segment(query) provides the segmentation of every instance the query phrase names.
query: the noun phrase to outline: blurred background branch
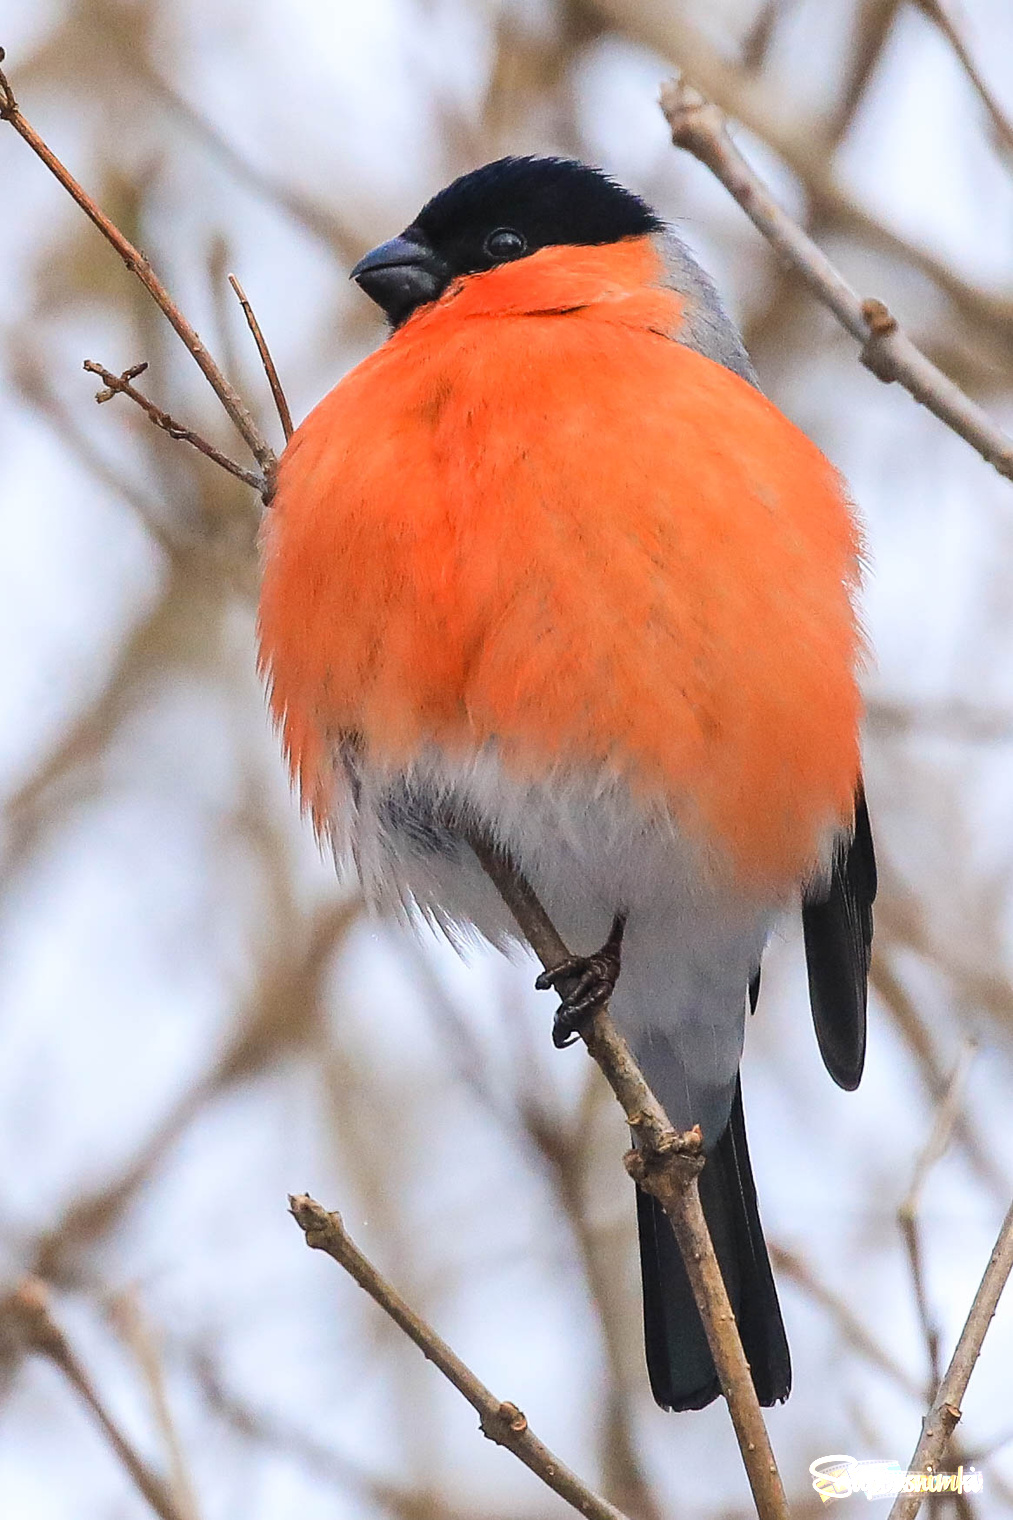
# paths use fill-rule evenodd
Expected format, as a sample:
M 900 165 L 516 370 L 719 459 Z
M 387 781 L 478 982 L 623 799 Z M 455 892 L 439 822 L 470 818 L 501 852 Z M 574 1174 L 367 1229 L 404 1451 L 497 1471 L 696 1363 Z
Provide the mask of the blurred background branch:
M 0 560 L 4 704 L 0 1021 L 0 1268 L 12 1291 L 26 1273 L 51 1281 L 66 1332 L 133 1448 L 161 1450 L 178 1507 L 188 1482 L 202 1516 L 552 1519 L 566 1511 L 521 1469 L 508 1474 L 451 1399 L 433 1395 L 419 1357 L 297 1252 L 279 1202 L 294 1178 L 342 1202 L 357 1239 L 492 1387 L 509 1387 L 543 1438 L 627 1515 L 745 1516 L 750 1504 L 722 1409 L 669 1418 L 652 1407 L 642 1364 L 630 1186 L 614 1172 L 624 1128 L 599 1080 L 547 1043 L 553 1000 L 531 991 L 533 970 L 366 922 L 302 829 L 267 725 L 252 660 L 257 498 L 138 417 L 96 414 L 78 366 L 93 351 L 117 374 L 143 359 L 152 403 L 229 453 L 231 428 L 147 298 L 9 131 L 0 137 L 5 555 Z M 897 1213 L 967 1038 L 979 1042 L 946 1149 L 921 1197 L 919 1234 L 925 1293 L 946 1364 L 1011 1192 L 1008 1110 L 1013 1081 L 1010 526 L 1005 482 L 901 393 L 862 371 L 846 339 L 697 163 L 673 152 L 654 99 L 676 66 L 742 122 L 735 139 L 773 193 L 857 290 L 875 292 L 933 362 L 1008 431 L 1013 410 L 1012 180 L 1008 145 L 965 60 L 1006 122 L 1013 106 L 1013 17 L 1002 0 L 946 6 L 953 36 L 912 0 L 601 0 L 389 0 L 368 9 L 151 0 L 11 0 L 4 39 L 32 118 L 190 312 L 265 436 L 275 436 L 273 399 L 225 280 L 230 269 L 253 295 L 297 420 L 383 333 L 346 271 L 455 173 L 502 152 L 562 151 L 602 163 L 659 205 L 708 266 L 746 333 L 766 390 L 842 468 L 869 526 L 867 779 L 883 870 L 868 1078 L 854 1096 L 829 1089 L 809 1034 L 799 949 L 789 924 L 772 947 L 745 1054 L 752 1151 L 795 1356 L 795 1393 L 769 1420 L 794 1512 L 817 1513 L 807 1465 L 826 1451 L 905 1460 L 922 1415 L 926 1349 Z M 42 1360 L 5 1344 L 0 1375 L 0 1490 L 19 1518 L 143 1516 L 146 1505 Z M 1013 1321 L 1002 1304 L 964 1401 L 960 1451 L 985 1467 L 980 1520 L 1010 1507 L 1009 1375 Z M 151 1381 L 107 1316 L 109 1303 L 139 1292 L 186 1476 L 181 1487 Z M 243 1197 L 244 1243 L 219 1215 L 222 1194 Z

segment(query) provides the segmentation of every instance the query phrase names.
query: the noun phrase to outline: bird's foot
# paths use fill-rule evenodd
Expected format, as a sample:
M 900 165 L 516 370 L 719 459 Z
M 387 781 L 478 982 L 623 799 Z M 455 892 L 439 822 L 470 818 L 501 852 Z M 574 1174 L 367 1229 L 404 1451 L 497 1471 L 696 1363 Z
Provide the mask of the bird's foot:
M 561 1050 L 577 1038 L 581 1027 L 612 995 L 621 969 L 621 948 L 626 917 L 624 913 L 616 915 L 608 938 L 600 950 L 589 956 L 571 956 L 556 966 L 541 973 L 534 984 L 539 991 L 554 988 L 561 993 L 562 1000 L 554 1018 L 552 1036 L 554 1045 Z

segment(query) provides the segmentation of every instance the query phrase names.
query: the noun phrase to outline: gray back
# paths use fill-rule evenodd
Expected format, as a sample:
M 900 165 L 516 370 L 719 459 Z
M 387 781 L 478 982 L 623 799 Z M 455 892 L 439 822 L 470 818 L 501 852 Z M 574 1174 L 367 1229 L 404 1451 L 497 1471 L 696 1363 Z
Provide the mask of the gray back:
M 682 295 L 686 303 L 683 325 L 676 335 L 678 341 L 726 367 L 758 388 L 757 376 L 736 327 L 726 313 L 713 283 L 670 227 L 654 235 L 653 240 L 663 259 L 667 273 L 665 284 Z

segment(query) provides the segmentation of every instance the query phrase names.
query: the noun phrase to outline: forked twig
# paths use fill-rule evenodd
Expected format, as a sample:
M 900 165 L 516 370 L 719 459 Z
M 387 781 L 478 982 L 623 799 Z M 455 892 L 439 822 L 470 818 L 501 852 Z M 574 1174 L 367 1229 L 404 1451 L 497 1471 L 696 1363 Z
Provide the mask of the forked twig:
M 291 438 L 293 427 L 290 409 L 270 351 L 250 302 L 236 276 L 230 273 L 227 278 L 240 303 L 258 350 L 279 416 L 286 442 Z
M 659 1199 L 679 1241 L 761 1520 L 787 1520 L 785 1497 L 700 1202 L 696 1179 L 702 1164 L 700 1131 L 675 1132 L 615 1027 L 605 1007 L 590 1020 L 583 1038 L 624 1109 L 637 1143 L 626 1164 L 641 1187 Z M 862 345 L 862 360 L 883 380 L 898 380 L 1004 475 L 1013 478 L 1013 442 L 906 338 L 881 302 L 863 302 L 804 233 L 780 210 L 730 142 L 718 109 L 682 84 L 668 89 L 663 103 L 676 140 L 712 168 L 776 249 Z M 89 363 L 111 391 L 129 395 L 159 427 L 195 447 L 264 494 L 271 486 L 276 459 L 245 406 L 143 257 L 102 212 L 23 117 L 5 75 L 0 70 L 0 114 L 33 149 L 148 290 L 195 359 L 265 474 L 261 480 L 172 420 L 130 385 L 138 370 L 117 377 Z M 347 1238 L 339 1221 L 307 1198 L 293 1199 L 293 1209 L 311 1244 L 332 1253 L 430 1355 L 438 1344 L 446 1364 L 473 1379 L 471 1394 L 452 1378 L 483 1414 L 483 1429 L 539 1471 L 529 1458 L 534 1444 L 545 1456 L 544 1480 L 561 1493 L 560 1482 L 573 1480 L 581 1513 L 616 1520 L 620 1512 L 591 1494 L 530 1436 L 520 1412 L 494 1399 L 426 1326 L 420 1339 L 419 1322 L 385 1284 L 387 1302 L 364 1280 L 375 1271 Z M 1013 1259 L 1013 1208 L 927 1422 L 913 1465 L 936 1460 L 959 1415 L 958 1405 Z M 510 861 L 479 837 L 468 840 L 547 970 L 566 960 L 568 951 L 532 890 Z M 88 1382 L 59 1349 L 67 1344 L 36 1313 L 38 1348 L 57 1360 L 97 1413 L 127 1466 L 132 1453 L 102 1411 Z M 238 282 L 233 281 L 262 358 L 287 438 L 292 423 L 269 352 Z M 135 1479 L 164 1520 L 179 1520 L 161 1482 L 133 1455 Z M 893 1510 L 890 1520 L 911 1520 L 918 1496 L 906 1496 Z
M 798 273 L 815 297 L 832 312 L 839 322 L 861 345 L 860 361 L 884 382 L 896 381 L 972 447 L 1002 475 L 1013 480 L 1013 440 L 969 397 L 919 350 L 880 300 L 862 299 L 808 235 L 779 205 L 731 141 L 723 112 L 684 80 L 672 80 L 662 87 L 660 105 L 671 129 L 673 143 L 691 153 L 721 181 L 783 261 Z
M 96 394 L 96 403 L 103 404 L 117 394 L 125 395 L 140 407 L 153 424 L 176 440 L 186 442 L 227 471 L 251 486 L 266 498 L 269 493 L 269 483 L 264 477 L 240 465 L 199 434 L 179 423 L 136 389 L 131 382 L 145 372 L 148 367 L 146 362 L 139 363 L 117 376 L 96 362 L 86 359 L 83 363 L 84 370 L 97 375 L 103 380 L 105 388 Z
M 765 1520 L 788 1520 L 787 1502 L 726 1289 L 699 1198 L 697 1176 L 703 1165 L 700 1128 L 681 1134 L 671 1124 L 611 1018 L 606 1003 L 581 1027 L 581 1036 L 623 1108 L 636 1145 L 626 1158 L 627 1169 L 638 1185 L 658 1199 L 675 1232 L 728 1408 L 759 1516 Z M 509 858 L 475 830 L 467 833 L 466 839 L 546 971 L 569 959 L 570 953 L 531 886 Z
M 45 1285 L 36 1278 L 27 1280 L 0 1305 L 0 1312 L 25 1350 L 44 1356 L 56 1366 L 95 1416 L 119 1461 L 149 1505 L 162 1520 L 193 1520 L 178 1507 L 166 1481 L 144 1461 L 110 1414 L 51 1311 Z
M 22 114 L 7 77 L 0 68 L 0 120 L 8 121 L 59 181 L 149 292 L 204 374 L 226 412 L 250 449 L 267 478 L 271 478 L 276 462 L 275 454 L 261 434 L 247 406 L 219 368 L 197 333 L 172 299 L 144 256 L 102 211 Z M 4 51 L 0 47 L 0 65 L 4 60 Z
M 623 1513 L 591 1490 L 533 1434 L 523 1413 L 514 1404 L 497 1399 L 437 1333 L 405 1301 L 352 1241 L 339 1214 L 329 1212 L 308 1195 L 289 1197 L 291 1213 L 304 1232 L 308 1247 L 324 1251 L 340 1264 L 458 1390 L 480 1415 L 480 1429 L 487 1438 L 509 1450 L 557 1494 L 590 1520 L 627 1520 Z

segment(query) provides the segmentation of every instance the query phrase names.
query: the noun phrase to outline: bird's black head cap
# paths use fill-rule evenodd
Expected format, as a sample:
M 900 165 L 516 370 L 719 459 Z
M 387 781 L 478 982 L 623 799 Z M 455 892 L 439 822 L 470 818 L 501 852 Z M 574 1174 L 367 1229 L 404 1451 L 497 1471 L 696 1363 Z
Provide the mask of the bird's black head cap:
M 498 230 L 513 231 L 524 240 L 526 254 L 549 245 L 600 245 L 659 230 L 662 222 L 645 202 L 598 169 L 563 158 L 507 157 L 462 176 L 426 203 L 409 230 L 420 230 L 453 267 L 455 274 L 478 272 L 505 260 L 487 245 Z M 513 257 L 523 256 L 519 247 Z
M 552 245 L 601 245 L 661 230 L 664 224 L 648 204 L 601 171 L 572 159 L 508 156 L 462 176 L 431 199 L 401 236 L 370 252 L 351 273 L 366 292 L 383 307 L 396 327 L 419 306 L 436 298 L 454 278 L 487 270 Z

